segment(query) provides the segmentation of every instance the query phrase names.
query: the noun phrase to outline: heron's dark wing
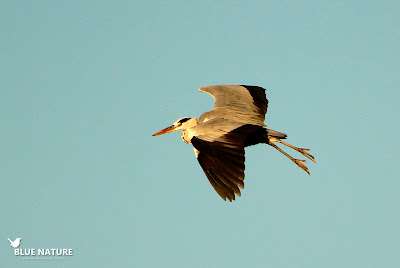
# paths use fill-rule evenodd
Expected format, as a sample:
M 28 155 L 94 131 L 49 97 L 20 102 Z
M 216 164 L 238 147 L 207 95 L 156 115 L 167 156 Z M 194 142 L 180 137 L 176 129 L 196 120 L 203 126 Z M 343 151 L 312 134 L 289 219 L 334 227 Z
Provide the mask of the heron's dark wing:
M 264 125 L 265 116 L 268 106 L 268 101 L 266 98 L 265 89 L 257 86 L 237 85 L 213 85 L 200 88 L 199 90 L 210 94 L 215 100 L 213 108 L 211 111 L 206 113 L 201 116 L 199 122 L 207 121 L 212 118 L 224 118 L 246 123 L 260 125 Z
M 240 188 L 244 189 L 245 151 L 245 146 L 246 140 L 250 133 L 253 133 L 259 130 L 261 126 L 245 124 L 245 125 L 239 123 L 231 120 L 221 119 L 211 119 L 211 120 L 197 126 L 196 127 L 197 136 L 193 136 L 191 142 L 195 149 L 196 156 L 208 179 L 218 194 L 225 200 L 231 201 L 235 199 L 235 194 L 241 196 Z

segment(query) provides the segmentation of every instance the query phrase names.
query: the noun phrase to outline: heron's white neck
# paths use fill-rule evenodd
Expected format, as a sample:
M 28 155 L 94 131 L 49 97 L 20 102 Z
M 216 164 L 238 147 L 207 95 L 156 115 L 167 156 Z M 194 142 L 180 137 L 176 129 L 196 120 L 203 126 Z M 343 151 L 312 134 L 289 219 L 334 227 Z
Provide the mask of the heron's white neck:
M 191 144 L 191 140 L 193 136 L 191 135 L 190 134 L 190 129 L 198 124 L 198 122 L 197 118 L 191 118 L 191 119 L 182 124 L 181 128 L 182 130 L 181 139 L 186 143 Z

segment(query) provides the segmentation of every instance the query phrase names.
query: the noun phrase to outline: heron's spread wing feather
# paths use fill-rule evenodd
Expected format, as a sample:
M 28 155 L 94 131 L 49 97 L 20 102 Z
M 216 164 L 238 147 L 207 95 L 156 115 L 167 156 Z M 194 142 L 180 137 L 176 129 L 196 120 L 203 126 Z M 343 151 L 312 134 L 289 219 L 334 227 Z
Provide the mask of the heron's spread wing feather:
M 235 194 L 239 196 L 241 195 L 239 188 L 244 189 L 245 151 L 245 142 L 250 133 L 257 131 L 261 126 L 245 124 L 226 119 L 216 118 L 199 125 L 193 128 L 195 134 L 191 140 L 192 144 L 195 148 L 196 155 L 199 162 L 212 186 L 223 199 L 231 201 L 235 199 Z
M 239 187 L 244 188 L 244 147 L 240 148 L 225 150 L 226 148 L 223 143 L 215 142 L 210 143 L 196 137 L 194 137 L 191 142 L 195 148 L 200 151 L 197 158 L 207 177 L 211 184 L 219 195 L 225 200 L 227 199 L 231 201 L 235 199 L 235 193 L 240 196 L 240 192 Z M 238 162 L 232 162 L 227 160 L 226 157 L 233 158 L 231 157 L 238 159 Z
M 257 86 L 235 85 L 214 85 L 210 86 L 206 86 L 198 89 L 209 94 L 215 99 L 215 102 L 212 111 L 206 113 L 201 116 L 199 122 L 203 122 L 213 118 L 220 118 L 231 119 L 240 122 L 259 125 L 264 125 L 265 116 L 268 106 L 268 101 L 265 94 L 265 89 Z

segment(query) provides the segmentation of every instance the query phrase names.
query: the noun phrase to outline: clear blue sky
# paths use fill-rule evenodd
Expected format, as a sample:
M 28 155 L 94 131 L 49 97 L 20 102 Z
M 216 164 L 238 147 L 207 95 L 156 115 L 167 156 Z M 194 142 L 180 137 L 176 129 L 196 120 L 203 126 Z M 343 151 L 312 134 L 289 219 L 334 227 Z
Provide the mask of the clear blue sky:
M 400 265 L 399 167 L 400 33 L 400 1 L 209 1 L 95 1 L 3 1 L 0 5 L 0 178 L 0 212 L 0 267 L 353 267 L 395 267 Z M 150 136 L 183 116 L 196 117 L 212 107 L 213 98 L 196 90 L 208 84 L 247 84 L 265 86 L 270 103 L 266 121 L 270 128 L 288 133 L 290 143 L 312 149 L 318 161 L 317 165 L 309 163 L 311 177 L 270 146 L 260 145 L 246 149 L 246 180 L 242 197 L 231 203 L 222 201 L 212 188 L 196 160 L 191 147 L 182 142 L 177 133 L 156 137 Z M 15 256 L 6 238 L 23 237 L 20 248 L 72 248 L 75 255 L 61 260 L 25 260 Z

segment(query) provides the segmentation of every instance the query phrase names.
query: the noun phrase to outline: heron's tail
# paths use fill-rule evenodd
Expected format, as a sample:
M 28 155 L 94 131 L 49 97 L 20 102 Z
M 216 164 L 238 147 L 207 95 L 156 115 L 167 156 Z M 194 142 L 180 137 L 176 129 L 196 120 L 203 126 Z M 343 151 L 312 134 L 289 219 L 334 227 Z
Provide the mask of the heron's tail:
M 267 132 L 269 136 L 278 137 L 276 138 L 282 139 L 286 139 L 287 135 L 286 133 L 280 132 L 270 129 L 267 128 Z

